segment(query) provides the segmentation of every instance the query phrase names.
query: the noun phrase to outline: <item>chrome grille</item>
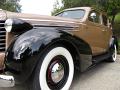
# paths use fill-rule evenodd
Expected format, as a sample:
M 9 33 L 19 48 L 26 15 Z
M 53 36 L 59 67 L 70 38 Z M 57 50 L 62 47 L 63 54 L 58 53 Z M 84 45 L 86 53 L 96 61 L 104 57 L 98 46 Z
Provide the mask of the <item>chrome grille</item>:
M 1 20 L 0 23 L 0 52 L 4 52 L 6 47 L 6 31 L 4 27 L 4 25 L 5 21 L 3 20 Z

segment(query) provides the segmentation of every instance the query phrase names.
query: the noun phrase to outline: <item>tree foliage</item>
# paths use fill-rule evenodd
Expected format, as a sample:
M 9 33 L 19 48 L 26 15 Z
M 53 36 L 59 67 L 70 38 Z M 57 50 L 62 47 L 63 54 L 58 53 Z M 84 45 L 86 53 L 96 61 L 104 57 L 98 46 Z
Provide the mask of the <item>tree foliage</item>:
M 21 0 L 0 0 L 0 8 L 6 10 L 16 12 L 20 12 L 21 10 L 21 6 L 19 5 L 19 1 Z
M 60 4 L 58 0 L 56 0 L 56 1 L 53 7 L 55 9 L 50 13 L 53 15 L 54 15 L 63 10 L 64 9 L 66 9 L 62 6 L 60 6 Z
M 117 13 L 120 12 L 120 0 L 99 0 L 97 5 L 99 5 L 95 7 L 99 8 L 104 11 L 107 12 L 108 16 L 113 16 L 112 19 L 112 26 L 114 24 L 114 20 Z
M 64 6 L 64 8 L 78 7 L 83 6 L 90 6 L 95 3 L 96 0 L 62 0 L 62 2 Z
M 62 5 L 61 9 L 60 7 L 58 8 L 57 9 L 58 5 L 57 3 L 57 7 L 55 7 L 53 12 L 57 12 L 64 9 L 69 8 L 78 7 L 85 6 L 89 6 L 94 7 L 103 11 L 107 12 L 108 15 L 116 15 L 117 13 L 120 9 L 120 0 L 62 0 L 63 7 Z

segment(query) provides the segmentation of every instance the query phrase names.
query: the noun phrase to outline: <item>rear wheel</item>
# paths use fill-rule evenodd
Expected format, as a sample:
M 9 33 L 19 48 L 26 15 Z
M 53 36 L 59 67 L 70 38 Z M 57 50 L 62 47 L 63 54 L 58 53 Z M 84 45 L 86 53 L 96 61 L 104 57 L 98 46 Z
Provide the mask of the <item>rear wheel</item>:
M 111 50 L 112 51 L 111 58 L 110 56 L 109 61 L 114 62 L 116 61 L 117 57 L 117 48 L 116 44 L 114 44 Z
M 50 49 L 43 55 L 43 57 L 38 61 L 40 61 L 37 67 L 35 72 L 35 76 L 33 78 L 33 85 L 32 89 L 35 90 L 68 90 L 71 84 L 73 79 L 74 69 L 74 65 L 72 56 L 68 50 L 66 48 L 62 47 L 55 47 Z

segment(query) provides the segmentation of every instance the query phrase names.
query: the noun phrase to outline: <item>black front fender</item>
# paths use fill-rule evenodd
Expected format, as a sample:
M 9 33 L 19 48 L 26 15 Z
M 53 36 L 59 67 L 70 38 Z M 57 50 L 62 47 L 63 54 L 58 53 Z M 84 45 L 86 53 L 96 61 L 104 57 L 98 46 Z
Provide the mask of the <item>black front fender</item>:
M 5 62 L 6 66 L 6 70 L 12 72 L 12 73 L 16 79 L 17 78 L 20 82 L 24 81 L 33 70 L 33 69 L 35 66 L 37 62 L 37 58 L 42 51 L 46 48 L 48 44 L 61 37 L 62 37 L 63 33 L 64 32 L 60 32 L 55 30 L 51 28 L 51 30 L 49 27 L 49 31 L 47 28 L 40 28 L 42 29 L 38 28 L 40 29 L 33 29 L 24 33 L 15 39 L 15 40 L 9 47 L 6 53 Z
M 6 59 L 5 57 L 6 71 L 7 69 L 10 73 L 11 72 L 18 82 L 19 83 L 24 82 L 31 74 L 36 66 L 36 65 L 38 62 L 38 56 L 43 55 L 41 54 L 46 51 L 44 50 L 51 45 L 56 43 L 57 42 L 62 41 L 66 41 L 68 42 L 76 48 L 76 51 L 82 55 L 91 55 L 91 50 L 88 44 L 82 40 L 66 32 L 62 31 L 55 30 L 54 28 L 40 28 L 38 29 L 33 29 L 24 33 L 21 35 L 11 44 L 6 53 Z M 91 65 L 91 61 L 90 60 L 86 61 L 89 62 Z M 85 59 L 82 57 L 81 57 L 81 58 Z M 83 64 L 85 62 L 84 60 Z

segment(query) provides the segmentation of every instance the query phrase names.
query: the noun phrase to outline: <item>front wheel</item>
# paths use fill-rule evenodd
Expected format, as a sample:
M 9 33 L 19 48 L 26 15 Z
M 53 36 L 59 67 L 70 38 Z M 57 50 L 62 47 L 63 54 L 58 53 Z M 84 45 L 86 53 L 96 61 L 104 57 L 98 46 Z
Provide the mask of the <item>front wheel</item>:
M 47 51 L 43 56 L 44 57 L 40 58 L 39 63 L 36 69 L 33 83 L 33 90 L 68 90 L 72 82 L 74 73 L 74 65 L 72 56 L 68 50 L 66 48 L 62 47 L 55 47 L 53 48 L 52 48 L 48 50 Z

